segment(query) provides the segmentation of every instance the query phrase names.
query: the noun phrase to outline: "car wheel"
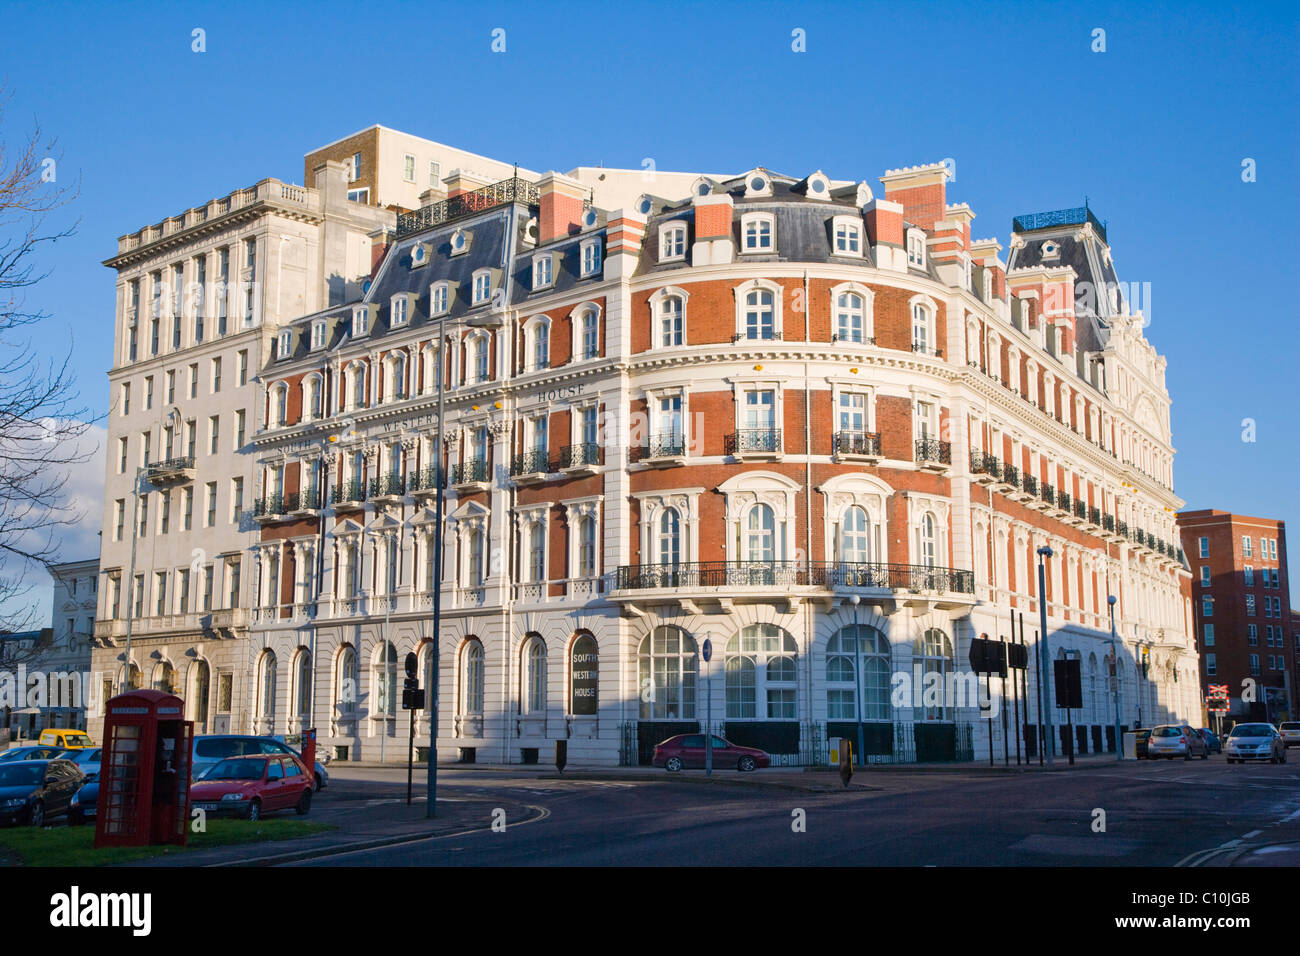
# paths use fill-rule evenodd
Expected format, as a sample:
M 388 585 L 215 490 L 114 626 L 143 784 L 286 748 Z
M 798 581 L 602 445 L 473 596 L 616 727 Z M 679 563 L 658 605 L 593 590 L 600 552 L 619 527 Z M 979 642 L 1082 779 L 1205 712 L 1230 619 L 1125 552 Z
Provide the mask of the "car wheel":
M 321 776 L 318 772 L 315 776 L 315 790 L 318 792 L 322 790 L 324 786 L 323 781 Z
M 297 815 L 306 815 L 310 810 L 313 792 L 310 788 L 303 791 L 302 795 L 295 808 Z
M 744 755 L 738 760 L 738 770 L 742 772 L 750 772 L 756 770 L 756 761 L 752 756 Z
M 1184 760 L 1189 762 L 1192 758 L 1190 747 L 1184 754 Z
M 683 767 L 683 761 L 678 757 L 669 757 L 665 764 L 665 769 L 670 772 L 679 772 Z
M 45 807 L 43 802 L 38 800 L 31 809 L 29 815 L 29 824 L 34 827 L 38 828 L 43 826 L 45 822 Z
M 251 803 L 248 812 L 247 819 L 251 821 L 255 822 L 261 819 L 261 800 L 255 798 Z

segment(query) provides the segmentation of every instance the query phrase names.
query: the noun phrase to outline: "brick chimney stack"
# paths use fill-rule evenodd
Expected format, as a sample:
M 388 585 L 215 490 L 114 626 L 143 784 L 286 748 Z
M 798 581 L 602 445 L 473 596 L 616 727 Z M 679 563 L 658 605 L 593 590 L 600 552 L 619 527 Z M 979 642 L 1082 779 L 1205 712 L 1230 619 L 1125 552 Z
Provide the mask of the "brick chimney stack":
M 925 165 L 889 170 L 879 179 L 885 185 L 885 198 L 903 206 L 903 218 L 913 225 L 931 230 L 935 223 L 945 218 L 946 206 L 946 183 L 949 177 L 948 168 L 942 162 Z
M 583 208 L 583 201 L 587 194 L 587 189 L 583 184 L 559 173 L 552 171 L 542 176 L 538 182 L 539 192 L 538 243 L 544 243 L 568 235 L 580 225 Z

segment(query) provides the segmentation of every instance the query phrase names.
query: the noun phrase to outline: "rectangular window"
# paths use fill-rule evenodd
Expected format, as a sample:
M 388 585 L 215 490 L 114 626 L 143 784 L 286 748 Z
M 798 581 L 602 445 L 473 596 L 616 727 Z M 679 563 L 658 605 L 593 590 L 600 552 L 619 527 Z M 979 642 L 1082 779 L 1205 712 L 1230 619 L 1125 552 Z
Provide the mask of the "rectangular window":
M 241 561 L 238 557 L 229 560 L 227 568 L 228 581 L 227 606 L 232 608 L 239 606 L 241 567 Z
M 242 477 L 237 477 L 232 479 L 231 490 L 232 495 L 231 510 L 231 523 L 239 524 L 243 507 L 243 497 L 244 483 Z
M 133 616 L 138 618 L 143 615 L 144 574 L 143 573 L 135 575 L 134 586 L 134 593 L 132 598 Z
M 246 411 L 243 409 L 237 409 L 235 415 L 235 422 L 236 426 L 235 433 L 235 450 L 237 451 L 243 447 L 245 443 L 245 433 Z
M 237 384 L 241 387 L 247 385 L 248 369 L 248 349 L 238 351 L 237 360 Z
M 122 410 L 121 413 L 124 417 L 130 414 L 130 383 L 124 383 L 121 387 Z
M 125 508 L 125 499 L 117 499 L 115 503 L 114 540 L 119 541 L 123 540 Z
M 177 572 L 178 594 L 178 613 L 185 614 L 189 613 L 190 593 L 190 574 L 188 569 L 179 569 Z
M 145 380 L 145 399 L 144 406 L 145 410 L 150 410 L 152 407 L 154 387 L 154 380 L 152 376 L 147 376 Z
M 1201 578 L 1201 586 L 1211 586 L 1211 570 L 1209 566 L 1201 566 L 1200 570 Z
M 1199 556 L 1203 558 L 1209 557 L 1209 538 L 1204 536 L 1199 538 Z
M 147 466 L 151 460 L 151 432 L 144 432 L 141 436 L 141 466 Z
M 437 187 L 440 182 L 440 163 L 434 161 L 430 161 L 428 171 L 428 186 L 433 187 Z
M 415 183 L 415 156 L 410 154 L 405 154 L 404 158 L 403 177 L 405 182 Z
M 1206 647 L 1210 647 L 1215 646 L 1215 633 L 1213 624 L 1208 623 L 1204 625 L 1204 643 Z
M 1213 614 L 1213 606 L 1214 600 L 1212 596 L 1208 595 L 1204 595 L 1202 598 L 1202 617 L 1211 617 Z
M 1249 616 L 1254 616 L 1256 612 L 1256 604 L 1254 595 L 1246 595 L 1245 601 L 1246 609 L 1246 614 Z
M 188 531 L 192 529 L 193 507 L 193 487 L 185 487 L 182 491 L 182 530 Z
M 216 394 L 220 392 L 221 388 L 222 360 L 219 356 L 212 359 L 212 393 Z
M 118 474 L 124 474 L 127 467 L 128 451 L 128 438 L 124 436 L 119 439 L 119 451 Z
M 218 318 L 218 335 L 225 335 L 227 331 L 227 323 L 229 296 L 229 277 L 230 255 L 229 247 L 224 247 L 219 252 L 219 278 L 217 292 Z
M 192 400 L 197 398 L 197 393 L 199 373 L 197 362 L 188 366 L 188 397 Z
M 155 615 L 160 616 L 166 614 L 166 594 L 167 574 L 165 571 L 155 572 Z
M 1242 553 L 1243 557 L 1249 558 L 1253 556 L 1252 538 L 1249 536 L 1242 536 Z M 1202 538 L 1202 542 L 1208 539 Z
M 350 167 L 351 180 L 355 181 L 361 177 L 362 171 L 362 152 L 357 152 L 353 155 Z
M 203 611 L 208 611 L 212 609 L 213 588 L 214 578 L 214 566 L 209 564 L 203 567 L 202 599 L 202 603 L 199 609 Z
M 1260 659 L 1258 654 L 1249 654 L 1249 664 L 1250 674 L 1257 677 L 1260 673 Z
M 772 221 L 767 218 L 753 218 L 746 222 L 744 232 L 744 248 L 745 252 L 766 251 L 772 251 Z
M 1269 556 L 1270 560 L 1277 560 L 1277 539 L 1273 538 L 1269 540 Z
M 213 527 L 216 521 L 217 489 L 217 482 L 207 482 L 205 488 L 205 508 L 206 512 L 205 523 L 205 527 Z
M 1250 587 L 1254 587 L 1254 569 L 1250 566 L 1245 566 L 1243 569 L 1243 580 L 1244 586 Z
M 175 370 L 169 370 L 166 374 L 166 382 L 167 404 L 175 404 Z
M 1207 676 L 1213 676 L 1217 675 L 1217 655 L 1214 653 L 1209 653 L 1205 655 L 1205 663 Z
M 159 534 L 168 534 L 170 526 L 171 496 L 170 491 L 165 490 L 158 492 L 161 505 L 160 509 Z
M 219 432 L 219 416 L 211 416 L 209 419 L 209 454 L 215 454 L 218 452 Z

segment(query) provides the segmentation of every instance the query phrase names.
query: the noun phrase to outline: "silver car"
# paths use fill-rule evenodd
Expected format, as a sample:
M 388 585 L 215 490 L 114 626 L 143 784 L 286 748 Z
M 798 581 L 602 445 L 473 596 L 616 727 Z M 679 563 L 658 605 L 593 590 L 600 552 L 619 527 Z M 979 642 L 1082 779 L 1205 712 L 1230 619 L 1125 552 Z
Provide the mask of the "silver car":
M 1287 758 L 1286 744 L 1276 727 L 1269 723 L 1243 723 L 1234 726 L 1223 742 L 1224 752 L 1228 763 L 1240 763 L 1250 760 L 1268 760 L 1273 763 L 1285 763 Z
M 207 770 L 226 758 L 247 755 L 272 755 L 289 754 L 301 759 L 302 755 L 291 747 L 273 737 L 241 735 L 212 735 L 194 737 L 192 764 L 192 780 L 198 781 Z M 328 773 L 318 758 L 315 764 L 316 791 L 324 789 L 328 782 Z
M 1147 744 L 1147 755 L 1149 759 L 1157 759 L 1163 757 L 1170 759 L 1178 757 L 1188 760 L 1197 755 L 1202 759 L 1208 759 L 1208 747 L 1204 739 L 1197 731 L 1186 725 L 1158 725 L 1152 729 Z

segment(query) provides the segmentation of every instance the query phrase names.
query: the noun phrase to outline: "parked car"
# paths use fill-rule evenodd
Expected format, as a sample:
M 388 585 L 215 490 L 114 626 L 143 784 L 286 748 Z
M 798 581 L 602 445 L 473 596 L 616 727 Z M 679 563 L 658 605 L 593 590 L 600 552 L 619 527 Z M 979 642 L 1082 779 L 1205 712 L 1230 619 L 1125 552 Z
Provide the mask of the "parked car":
M 1240 763 L 1250 760 L 1268 760 L 1273 763 L 1285 763 L 1287 758 L 1287 749 L 1282 736 L 1276 727 L 1268 723 L 1242 723 L 1234 726 L 1224 741 L 1224 752 L 1228 763 Z
M 1151 732 L 1150 728 L 1139 728 L 1134 731 L 1135 735 L 1135 757 L 1138 759 L 1148 759 L 1150 756 L 1148 748 L 1148 743 Z
M 96 746 L 91 738 L 84 731 L 72 729 L 48 729 L 41 731 L 37 744 L 57 747 L 61 750 L 65 750 L 92 748 Z
M 204 810 L 207 814 L 242 816 L 255 821 L 265 813 L 292 807 L 300 816 L 309 812 L 314 788 L 312 778 L 304 763 L 298 757 L 281 755 L 263 756 L 232 756 L 211 766 L 191 788 L 191 808 Z
M 1222 742 L 1218 736 L 1211 728 L 1200 728 L 1200 732 L 1207 745 L 1207 747 L 1210 753 L 1222 753 Z
M 100 771 L 102 748 L 97 747 L 63 751 L 57 759 L 68 760 L 76 764 L 88 781 L 97 779 Z
M 66 750 L 56 746 L 47 746 L 29 745 L 8 749 L 0 753 L 0 762 L 36 760 L 47 760 L 56 759 Z
M 65 814 L 72 798 L 80 787 L 84 778 L 74 763 L 63 760 L 31 760 L 0 764 L 0 823 L 9 824 L 26 823 L 36 827 L 44 826 L 49 820 Z
M 1148 757 L 1152 759 L 1181 757 L 1189 761 L 1194 756 L 1198 756 L 1202 759 L 1208 759 L 1208 747 L 1204 739 L 1197 731 L 1186 725 L 1165 724 L 1152 728 L 1148 742 Z
M 1283 739 L 1284 746 L 1288 748 L 1295 746 L 1300 745 L 1300 722 L 1287 721 L 1282 723 L 1277 727 Z
M 98 779 L 85 783 L 73 797 L 69 805 L 68 818 L 69 825 L 77 825 L 94 823 L 97 813 L 97 801 L 99 786 Z
M 301 760 L 303 756 L 275 737 L 243 735 L 211 735 L 194 738 L 192 765 L 192 780 L 198 780 L 206 769 L 227 758 L 248 755 L 289 755 Z M 314 781 L 316 790 L 322 790 L 328 783 L 328 773 L 318 758 L 315 765 Z
M 705 767 L 705 734 L 687 734 L 674 736 L 655 746 L 652 764 L 674 772 L 687 768 L 696 769 Z M 712 759 L 714 768 L 725 768 L 734 766 L 737 770 L 745 772 L 770 765 L 770 756 L 764 751 L 757 748 L 744 747 L 731 743 L 718 735 L 713 735 L 712 742 L 713 752 Z

